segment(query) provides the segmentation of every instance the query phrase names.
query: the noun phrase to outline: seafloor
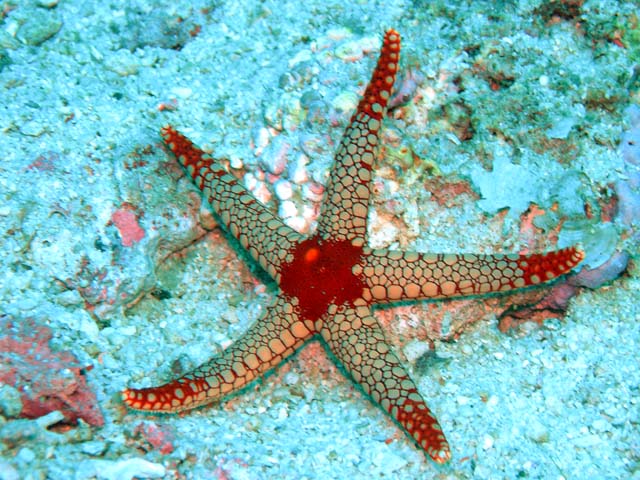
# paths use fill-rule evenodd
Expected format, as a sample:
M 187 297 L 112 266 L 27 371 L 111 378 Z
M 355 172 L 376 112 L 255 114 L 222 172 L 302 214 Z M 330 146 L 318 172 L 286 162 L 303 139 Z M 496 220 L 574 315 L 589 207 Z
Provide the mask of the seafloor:
M 181 1 L 7 0 L 0 2 L 0 265 L 0 479 L 62 479 L 201 478 L 205 479 L 640 478 L 640 280 L 637 267 L 639 202 L 632 182 L 640 161 L 632 140 L 619 147 L 623 131 L 640 140 L 628 107 L 640 103 L 640 11 L 636 2 L 574 0 L 503 2 L 473 1 Z M 501 334 L 496 317 L 516 299 L 509 297 L 390 307 L 376 313 L 444 428 L 454 452 L 450 464 L 438 468 L 336 368 L 317 341 L 271 375 L 224 403 L 175 417 L 126 412 L 118 393 L 127 386 L 152 386 L 181 374 L 231 344 L 261 313 L 277 290 L 224 237 L 195 190 L 160 143 L 159 128 L 170 122 L 205 149 L 226 160 L 252 191 L 298 230 L 312 230 L 335 147 L 373 68 L 383 31 L 395 27 L 403 36 L 401 99 L 385 121 L 384 150 L 378 164 L 370 222 L 370 244 L 423 251 L 514 252 L 547 249 L 579 242 L 586 248 L 588 266 L 595 269 L 618 252 L 630 255 L 629 267 L 621 276 L 601 274 L 598 288 L 581 288 L 565 313 L 551 311 L 543 325 L 527 322 Z

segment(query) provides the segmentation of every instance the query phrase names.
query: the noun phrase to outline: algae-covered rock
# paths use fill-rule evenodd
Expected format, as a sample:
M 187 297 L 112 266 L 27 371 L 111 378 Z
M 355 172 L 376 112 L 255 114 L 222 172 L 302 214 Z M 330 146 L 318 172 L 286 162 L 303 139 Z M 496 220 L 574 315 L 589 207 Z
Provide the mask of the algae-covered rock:
M 62 27 L 62 21 L 57 17 L 55 13 L 48 11 L 37 9 L 32 11 L 20 28 L 17 36 L 20 41 L 26 45 L 35 46 L 40 45 L 58 33 Z
M 492 171 L 488 172 L 478 166 L 472 170 L 472 183 L 482 198 L 477 203 L 487 214 L 494 214 L 501 210 L 509 208 L 508 216 L 515 219 L 528 209 L 531 203 L 539 203 L 540 193 L 545 190 L 545 184 L 542 178 L 530 167 L 522 164 L 518 165 L 511 162 L 505 155 L 500 154 L 495 157 Z

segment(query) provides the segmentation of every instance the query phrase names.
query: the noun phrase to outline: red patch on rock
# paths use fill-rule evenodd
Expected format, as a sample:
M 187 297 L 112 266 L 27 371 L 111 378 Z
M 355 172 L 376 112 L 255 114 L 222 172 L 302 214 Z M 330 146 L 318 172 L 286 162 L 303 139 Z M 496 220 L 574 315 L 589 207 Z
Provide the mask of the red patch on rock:
M 17 320 L 4 315 L 0 319 L 0 383 L 11 385 L 20 392 L 23 408 L 20 416 L 26 418 L 37 418 L 57 410 L 61 411 L 69 422 L 76 423 L 79 418 L 94 426 L 102 426 L 105 420 L 97 406 L 95 394 L 89 389 L 84 373 L 86 369 L 70 351 L 54 352 L 50 350 L 49 343 L 52 337 L 51 328 L 38 324 L 34 319 L 28 318 Z
M 140 241 L 145 235 L 145 231 L 139 226 L 138 219 L 135 213 L 125 208 L 120 208 L 111 215 L 111 220 L 118 230 L 122 240 L 122 244 L 127 247 L 131 246 L 136 242 Z
M 153 422 L 142 422 L 137 425 L 134 430 L 134 434 L 141 436 L 153 449 L 157 450 L 164 455 L 170 454 L 174 450 L 172 433 L 167 430 L 166 427 L 162 427 Z

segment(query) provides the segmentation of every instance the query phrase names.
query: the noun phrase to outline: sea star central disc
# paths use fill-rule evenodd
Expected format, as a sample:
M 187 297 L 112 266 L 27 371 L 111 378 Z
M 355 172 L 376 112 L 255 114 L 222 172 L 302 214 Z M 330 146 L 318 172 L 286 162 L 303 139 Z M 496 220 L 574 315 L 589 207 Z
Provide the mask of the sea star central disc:
M 352 273 L 353 266 L 359 264 L 363 253 L 363 248 L 352 245 L 349 240 L 322 240 L 316 236 L 303 241 L 292 250 L 293 260 L 282 265 L 280 288 L 283 293 L 291 297 L 298 299 L 301 312 L 304 317 L 313 320 L 317 320 L 327 312 L 327 306 L 331 304 L 352 304 L 356 300 L 361 297 L 366 286 L 363 280 Z

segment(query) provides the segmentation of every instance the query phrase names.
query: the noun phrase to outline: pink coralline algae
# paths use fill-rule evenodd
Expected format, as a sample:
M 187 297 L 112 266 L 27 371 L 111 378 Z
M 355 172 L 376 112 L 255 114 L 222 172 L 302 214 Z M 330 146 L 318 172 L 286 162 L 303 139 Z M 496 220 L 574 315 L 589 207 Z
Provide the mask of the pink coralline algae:
M 407 69 L 399 80 L 399 85 L 389 100 L 388 109 L 391 110 L 399 106 L 407 104 L 416 94 L 418 87 L 424 82 L 425 78 L 423 74 L 415 68 Z
M 121 208 L 112 213 L 111 220 L 118 230 L 124 246 L 129 247 L 138 242 L 145 236 L 145 231 L 140 226 L 136 214 L 128 209 L 124 208 Z
M 49 346 L 52 335 L 51 329 L 30 318 L 16 319 L 3 315 L 0 319 L 0 384 L 7 384 L 17 389 L 21 395 L 22 409 L 20 416 L 26 418 L 37 418 L 56 410 L 62 412 L 67 422 L 74 423 L 80 418 L 91 425 L 101 426 L 105 423 L 102 414 L 98 408 L 95 394 L 89 389 L 84 372 L 85 368 L 71 352 L 53 352 Z
M 143 439 L 149 446 L 142 448 L 151 448 L 157 450 L 164 455 L 170 454 L 174 450 L 173 439 L 173 433 L 165 426 L 160 426 L 153 422 L 141 422 L 134 428 L 134 434 Z

